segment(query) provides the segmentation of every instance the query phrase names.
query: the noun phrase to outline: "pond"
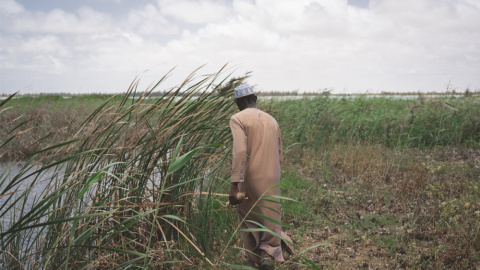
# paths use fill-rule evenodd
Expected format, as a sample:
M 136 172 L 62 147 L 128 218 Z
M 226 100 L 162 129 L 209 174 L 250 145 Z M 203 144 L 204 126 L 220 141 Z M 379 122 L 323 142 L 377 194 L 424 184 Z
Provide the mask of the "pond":
M 10 226 L 11 222 L 19 217 L 21 212 L 25 213 L 31 209 L 36 200 L 45 192 L 47 185 L 51 180 L 53 176 L 53 170 L 46 170 L 39 173 L 35 173 L 42 167 L 39 165 L 27 166 L 23 163 L 0 163 L 0 186 L 1 194 L 6 194 L 0 198 L 0 220 L 2 231 L 3 231 Z M 23 194 L 28 194 L 28 196 L 22 195 Z

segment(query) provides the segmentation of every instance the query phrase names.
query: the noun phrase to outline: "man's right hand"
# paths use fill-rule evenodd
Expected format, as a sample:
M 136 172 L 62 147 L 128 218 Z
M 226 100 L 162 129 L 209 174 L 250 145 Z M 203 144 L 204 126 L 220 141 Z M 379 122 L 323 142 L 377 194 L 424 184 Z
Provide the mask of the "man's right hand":
M 238 183 L 232 183 L 231 188 L 229 194 L 229 201 L 231 205 L 237 205 L 241 203 L 242 201 L 237 198 L 237 195 L 239 191 L 238 188 Z

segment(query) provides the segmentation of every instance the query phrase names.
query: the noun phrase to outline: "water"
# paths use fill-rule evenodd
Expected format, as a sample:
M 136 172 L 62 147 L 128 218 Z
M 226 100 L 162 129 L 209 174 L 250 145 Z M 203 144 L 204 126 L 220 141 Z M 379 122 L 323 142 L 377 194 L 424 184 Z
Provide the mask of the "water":
M 366 98 L 382 98 L 401 99 L 410 100 L 419 98 L 419 95 L 411 95 L 377 94 L 332 94 L 327 96 L 330 98 L 357 98 L 361 97 Z M 318 97 L 322 97 L 322 95 L 300 95 L 302 94 L 296 95 L 280 95 L 276 96 L 262 95 L 261 96 L 261 92 L 258 97 L 262 99 L 285 100 L 306 99 L 310 99 Z M 438 94 L 434 95 L 428 94 L 423 94 L 423 97 L 428 99 L 431 98 L 448 98 L 453 97 L 458 98 L 465 96 L 462 94 L 454 94 L 456 95 L 448 94 Z M 73 96 L 62 96 L 63 99 L 71 99 Z M 8 98 L 8 96 L 0 96 L 0 100 L 4 100 Z M 183 98 L 181 97 L 175 97 L 176 100 Z M 199 97 L 191 97 L 191 99 L 195 99 Z M 17 96 L 16 98 L 20 98 L 23 96 Z M 157 97 L 151 97 L 154 98 L 159 98 Z
M 334 99 L 338 99 L 345 98 L 349 99 L 360 98 L 379 98 L 394 99 L 411 100 L 415 100 L 419 98 L 419 95 L 385 95 L 377 94 L 379 95 L 372 94 L 366 95 L 358 94 L 349 94 L 345 95 L 333 94 L 328 96 L 316 95 L 303 95 L 281 96 L 259 96 L 259 99 L 270 100 L 277 100 L 281 101 L 286 100 L 310 99 L 321 97 L 326 97 Z M 426 99 L 448 98 L 452 97 L 457 98 L 463 97 L 463 95 L 446 95 L 448 94 L 443 95 L 439 94 L 440 95 L 422 95 Z
M 34 205 L 42 196 L 46 191 L 48 184 L 54 176 L 52 169 L 36 173 L 37 170 L 41 169 L 41 165 L 26 166 L 22 163 L 0 163 L 0 194 L 5 194 L 6 196 L 0 197 L 0 232 L 5 232 L 24 215 L 30 211 Z M 34 244 L 33 239 L 40 234 L 40 239 L 43 238 L 39 228 L 31 228 L 19 234 L 22 236 L 20 240 L 21 244 L 17 242 L 21 247 L 20 253 L 25 254 L 33 254 L 36 249 L 35 245 L 31 251 L 27 250 Z M 27 258 L 23 258 L 22 262 L 27 269 L 31 262 Z M 36 222 L 45 222 L 47 217 L 42 217 Z M 4 267 L 4 262 L 0 261 L 0 268 Z M 18 202 L 14 202 L 17 198 L 21 198 Z
M 41 165 L 26 166 L 29 168 L 22 168 L 26 165 L 22 163 L 0 163 L 0 194 L 15 193 L 0 197 L 0 227 L 3 232 L 9 228 L 12 222 L 17 220 L 21 216 L 20 211 L 24 214 L 31 210 L 34 205 L 48 192 L 53 192 L 52 186 L 56 183 L 62 183 L 64 180 L 64 168 L 50 168 L 46 170 L 41 170 Z M 146 188 L 152 190 L 161 185 L 161 177 L 158 168 L 155 168 L 146 184 Z M 83 202 L 87 204 L 91 201 L 91 197 L 85 196 Z M 7 210 L 15 201 L 19 197 L 23 198 L 11 208 Z M 97 185 L 92 185 L 90 192 L 95 193 Z M 105 170 L 113 174 L 113 167 L 110 167 Z M 11 187 L 8 187 L 12 181 L 15 181 Z M 153 197 L 149 196 L 149 201 L 153 201 Z M 37 169 L 42 171 L 36 173 Z M 15 180 L 16 175 L 20 176 Z M 26 197 L 23 193 L 28 193 Z
M 19 217 L 23 207 L 23 213 L 29 212 L 36 200 L 44 193 L 48 182 L 53 178 L 53 170 L 47 170 L 40 173 L 34 174 L 27 178 L 25 177 L 40 169 L 41 165 L 28 166 L 28 169 L 24 170 L 24 164 L 20 163 L 0 163 L 0 180 L 1 184 L 0 189 L 2 194 L 14 193 L 0 198 L 0 206 L 2 206 L 2 210 L 0 210 L 0 223 L 3 232 L 8 228 L 10 223 Z M 28 196 L 16 203 L 15 206 L 7 211 L 6 209 L 18 198 L 25 192 L 28 192 Z M 11 187 L 8 187 L 18 174 L 20 176 Z

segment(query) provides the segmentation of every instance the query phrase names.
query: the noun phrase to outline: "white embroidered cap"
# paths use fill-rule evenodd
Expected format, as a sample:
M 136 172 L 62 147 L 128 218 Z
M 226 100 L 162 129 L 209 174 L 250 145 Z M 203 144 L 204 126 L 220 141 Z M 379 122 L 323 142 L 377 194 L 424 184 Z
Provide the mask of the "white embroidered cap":
M 254 94 L 253 87 L 247 84 L 244 84 L 239 86 L 234 89 L 235 93 L 235 98 L 238 98 L 249 95 Z

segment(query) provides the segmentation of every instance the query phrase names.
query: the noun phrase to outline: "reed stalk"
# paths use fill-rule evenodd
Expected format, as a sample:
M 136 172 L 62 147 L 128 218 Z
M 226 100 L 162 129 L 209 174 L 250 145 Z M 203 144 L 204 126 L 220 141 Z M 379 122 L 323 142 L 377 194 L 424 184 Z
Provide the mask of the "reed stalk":
M 158 98 L 149 98 L 166 78 L 168 74 L 139 96 L 137 90 L 139 79 L 135 80 L 121 100 L 113 98 L 101 105 L 83 122 L 74 135 L 60 143 L 49 145 L 31 154 L 18 172 L 0 174 L 1 264 L 10 269 L 24 268 L 29 269 L 77 269 L 130 268 L 163 268 L 173 263 L 179 267 L 205 263 L 212 266 L 214 258 L 206 256 L 213 240 L 200 234 L 211 234 L 213 224 L 202 223 L 199 231 L 197 221 L 205 220 L 213 205 L 205 206 L 205 195 L 211 198 L 228 179 L 227 163 L 229 150 L 226 146 L 231 138 L 227 119 L 233 113 L 232 90 L 244 77 L 226 84 L 227 77 L 221 72 L 199 78 L 193 73 L 180 85 L 166 91 Z M 19 119 L 13 119 L 6 137 L 0 141 L 0 147 L 6 146 L 22 133 L 17 132 L 24 123 Z M 0 103 L 0 113 L 6 112 L 13 95 Z M 44 152 L 52 153 L 40 163 L 37 158 Z M 223 209 L 221 215 L 233 221 L 232 214 Z

